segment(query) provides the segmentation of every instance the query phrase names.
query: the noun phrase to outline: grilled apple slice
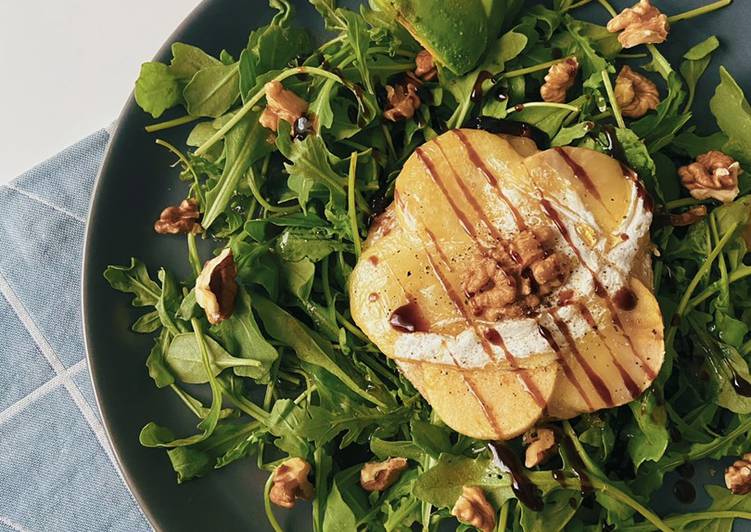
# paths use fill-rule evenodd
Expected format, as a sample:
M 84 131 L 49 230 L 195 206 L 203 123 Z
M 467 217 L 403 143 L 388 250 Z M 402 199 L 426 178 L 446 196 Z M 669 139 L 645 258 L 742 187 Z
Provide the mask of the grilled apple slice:
M 561 419 L 630 402 L 652 383 L 662 364 L 664 352 L 662 316 L 652 291 L 648 230 L 652 218 L 649 200 L 635 174 L 612 158 L 588 149 L 568 148 L 539 151 L 531 140 L 472 130 L 453 130 L 422 146 L 409 158 L 396 182 L 394 203 L 375 221 L 350 281 L 351 309 L 356 323 L 387 356 L 396 360 L 402 371 L 449 426 L 461 433 L 481 439 L 510 439 L 547 418 Z

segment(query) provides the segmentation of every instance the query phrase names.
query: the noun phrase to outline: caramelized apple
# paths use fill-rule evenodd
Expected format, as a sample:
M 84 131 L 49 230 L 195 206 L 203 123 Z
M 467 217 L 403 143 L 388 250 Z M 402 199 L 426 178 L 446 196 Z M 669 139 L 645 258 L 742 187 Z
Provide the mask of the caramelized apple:
M 651 384 L 661 367 L 664 353 L 662 317 L 653 293 L 649 252 L 650 202 L 635 174 L 607 155 L 581 148 L 562 148 L 540 151 L 530 139 L 496 135 L 478 130 L 452 130 L 423 145 L 409 158 L 395 184 L 395 201 L 374 224 L 350 281 L 351 309 L 356 323 L 387 356 L 396 360 L 402 371 L 449 426 L 461 433 L 483 439 L 507 439 L 520 435 L 543 419 L 562 419 L 630 402 Z

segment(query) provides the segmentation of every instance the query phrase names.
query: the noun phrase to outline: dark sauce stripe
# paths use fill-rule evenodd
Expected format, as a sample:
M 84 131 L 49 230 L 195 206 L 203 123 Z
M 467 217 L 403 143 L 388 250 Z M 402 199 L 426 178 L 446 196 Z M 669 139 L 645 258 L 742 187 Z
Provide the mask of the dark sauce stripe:
M 595 184 L 585 169 L 580 165 L 561 147 L 553 148 L 563 159 L 570 168 L 574 174 L 582 183 L 587 191 L 594 197 L 601 202 L 601 196 Z
M 458 129 L 455 129 L 450 132 L 457 137 L 463 146 L 469 159 L 472 163 L 483 175 L 486 180 L 493 188 L 498 196 L 512 213 L 519 229 L 524 229 L 527 227 L 525 221 L 516 207 L 503 192 L 498 181 L 491 171 L 487 167 L 482 159 L 468 140 L 464 132 Z
M 557 313 L 553 311 L 552 315 L 556 326 L 563 336 L 568 344 L 573 355 L 586 374 L 588 379 L 599 396 L 606 405 L 611 406 L 615 403 L 608 387 L 605 383 L 593 369 L 589 364 L 585 357 L 583 357 L 579 350 L 567 324 L 559 318 Z
M 576 389 L 580 396 L 585 402 L 590 410 L 594 410 L 595 409 L 589 397 L 585 392 L 575 373 L 560 352 L 560 347 L 555 340 L 550 330 L 546 327 L 542 325 L 538 322 L 538 330 L 543 337 L 558 356 L 558 360 L 562 367 L 567 378 Z
M 638 397 L 641 392 L 640 388 L 617 359 L 609 344 L 606 340 L 602 332 L 597 325 L 595 320 L 588 308 L 582 302 L 577 302 L 576 307 L 584 319 L 598 336 L 606 347 L 628 391 L 632 398 Z
M 464 230 L 472 239 L 477 240 L 477 234 L 471 222 L 462 211 L 447 189 L 430 158 L 426 156 L 421 148 L 417 148 L 415 153 L 423 165 L 426 169 L 429 176 L 442 193 L 450 205 L 455 215 L 458 219 Z
M 623 326 L 617 311 L 599 279 L 597 275 L 582 258 L 581 252 L 573 242 L 568 230 L 563 223 L 558 212 L 548 200 L 543 196 L 542 191 L 539 191 L 541 198 L 540 202 L 544 211 L 552 220 L 565 240 L 580 262 L 590 273 L 593 279 L 596 294 L 601 297 L 608 307 L 610 313 L 614 324 L 618 327 L 624 337 L 627 341 L 632 352 L 641 362 L 642 369 L 647 376 L 653 380 L 657 375 L 646 362 L 641 354 L 636 350 L 630 337 Z
M 455 181 L 461 190 L 463 195 L 493 237 L 499 240 L 503 237 L 491 221 L 488 218 L 484 210 L 474 195 L 464 182 L 464 180 L 460 177 L 440 143 L 436 139 L 435 144 L 451 170 Z

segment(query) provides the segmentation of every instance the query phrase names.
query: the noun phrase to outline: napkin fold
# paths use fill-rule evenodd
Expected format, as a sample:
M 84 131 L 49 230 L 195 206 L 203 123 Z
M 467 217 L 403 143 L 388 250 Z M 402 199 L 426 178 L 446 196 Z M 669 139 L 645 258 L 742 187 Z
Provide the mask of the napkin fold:
M 82 328 L 80 286 L 83 239 L 91 192 L 110 136 L 104 128 L 0 188 L 0 532 L 13 531 L 115 531 L 132 532 L 152 530 L 129 490 L 117 466 L 100 419 L 86 361 Z

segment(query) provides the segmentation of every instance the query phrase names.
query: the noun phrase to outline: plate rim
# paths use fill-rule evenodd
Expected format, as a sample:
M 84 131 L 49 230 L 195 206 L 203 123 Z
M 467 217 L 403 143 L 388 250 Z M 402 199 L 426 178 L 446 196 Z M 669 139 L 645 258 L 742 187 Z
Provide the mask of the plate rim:
M 154 530 L 159 531 L 165 530 L 151 505 L 143 495 L 138 484 L 133 477 L 118 447 L 114 442 L 110 417 L 107 413 L 111 408 L 105 404 L 95 376 L 99 364 L 93 355 L 94 347 L 88 320 L 92 278 L 103 274 L 94 270 L 91 259 L 94 252 L 92 245 L 94 226 L 92 222 L 96 217 L 102 186 L 102 176 L 110 169 L 113 147 L 117 138 L 122 134 L 121 127 L 124 118 L 132 109 L 135 104 L 135 89 L 133 89 L 123 105 L 115 122 L 115 126 L 109 136 L 109 140 L 93 185 L 85 225 L 80 279 L 81 285 L 81 307 L 85 356 L 89 367 L 89 377 L 94 393 L 96 405 L 101 415 L 101 421 L 107 441 L 112 451 L 117 471 L 136 503 L 139 510 Z M 170 51 L 172 45 L 184 31 L 196 22 L 208 8 L 213 0 L 201 0 L 168 35 L 150 61 L 155 61 L 166 56 Z

